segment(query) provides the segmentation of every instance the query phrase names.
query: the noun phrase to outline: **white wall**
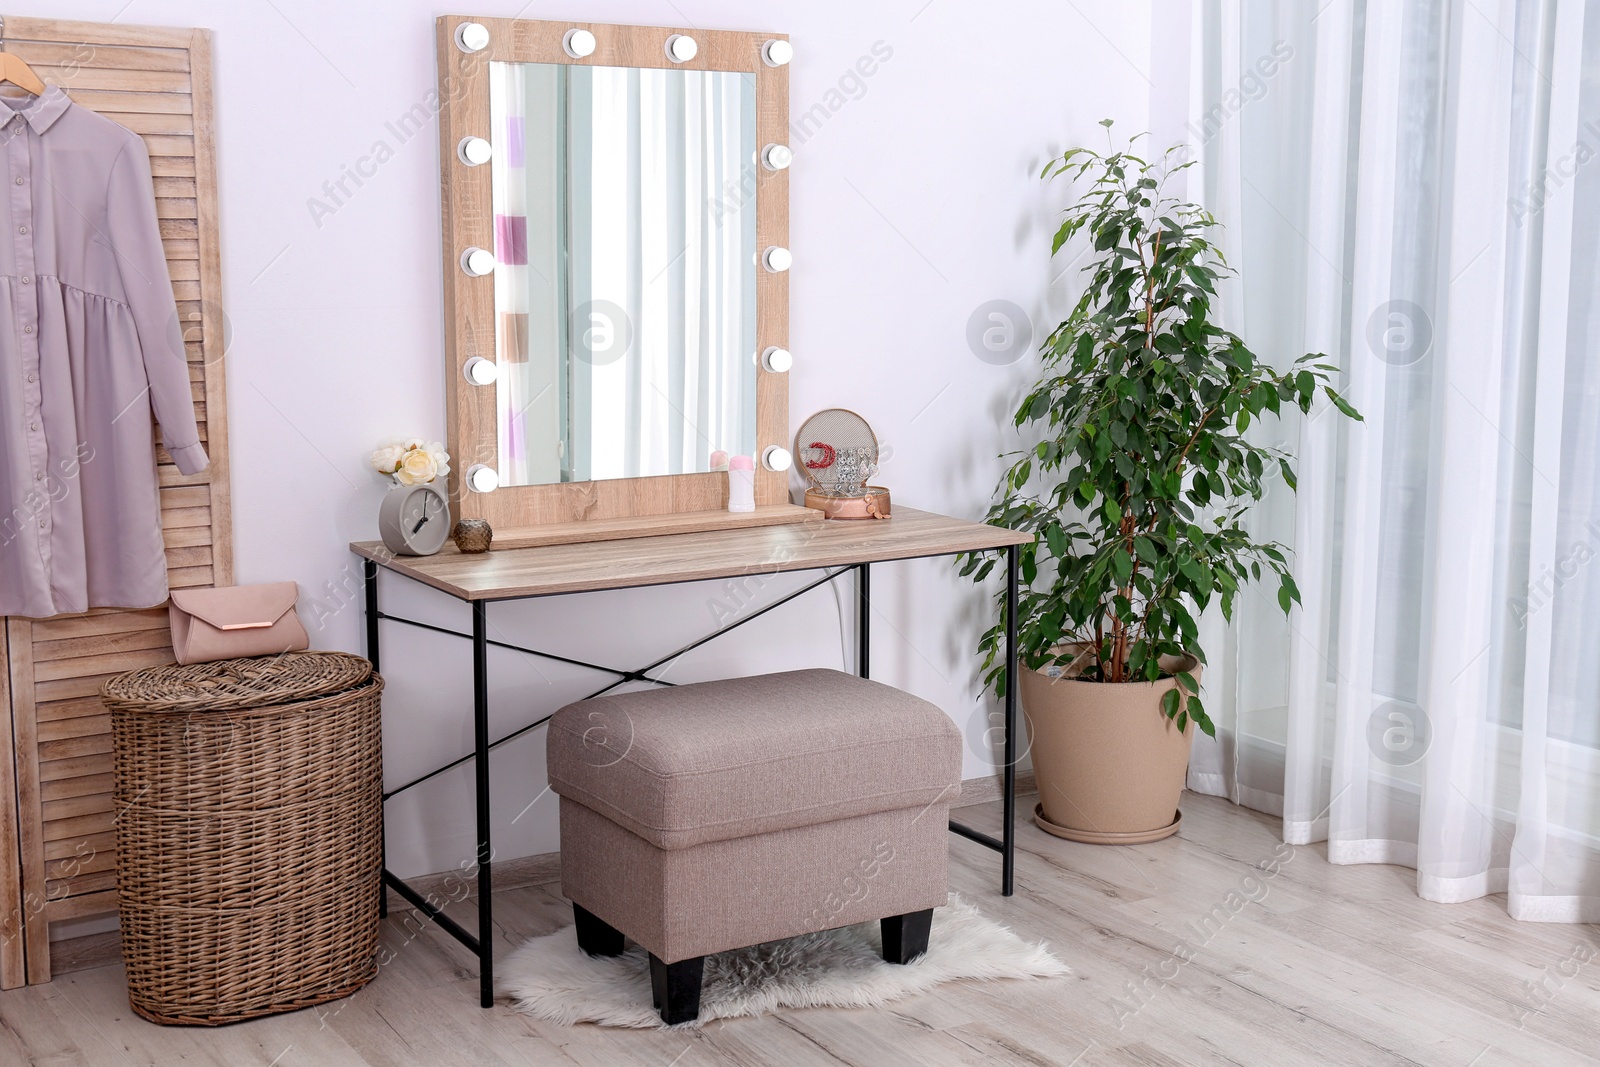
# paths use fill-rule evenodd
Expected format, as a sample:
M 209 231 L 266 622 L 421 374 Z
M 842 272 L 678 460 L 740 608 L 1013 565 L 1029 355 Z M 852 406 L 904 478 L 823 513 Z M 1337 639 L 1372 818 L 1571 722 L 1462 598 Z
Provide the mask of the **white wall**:
M 792 188 L 792 426 L 821 407 L 844 406 L 863 412 L 892 451 L 881 477 L 897 503 L 976 519 L 983 513 L 1011 436 L 1008 416 L 1036 360 L 1001 366 L 978 360 L 966 338 L 969 317 L 988 300 L 1010 299 L 1040 323 L 1034 344 L 1064 312 L 1072 273 L 1049 261 L 1049 222 L 1067 194 L 1036 179 L 1044 160 L 1074 143 L 1103 143 L 1102 116 L 1130 133 L 1144 128 L 1149 103 L 1150 5 L 1118 1 L 799 0 L 482 0 L 465 6 L 485 15 L 786 31 L 797 48 L 790 91 L 793 117 L 821 103 L 827 118 L 796 146 Z M 434 86 L 433 17 L 445 9 L 415 0 L 50 0 L 12 13 L 214 29 L 225 304 L 233 329 L 228 359 L 238 581 L 298 580 L 318 647 L 361 650 L 360 574 L 346 543 L 373 537 L 383 482 L 363 464 L 378 439 L 408 433 L 444 438 L 437 130 L 401 140 L 390 127 Z M 876 567 L 873 675 L 941 704 L 969 736 L 968 778 L 991 766 L 973 648 L 989 606 L 944 560 Z M 509 640 L 631 668 L 711 630 L 729 590 L 709 585 L 565 598 L 492 609 L 491 626 Z M 393 785 L 471 747 L 468 645 L 390 624 L 385 630 L 386 776 Z M 821 589 L 676 663 L 669 676 L 680 681 L 808 666 L 846 666 L 850 637 L 833 594 Z M 403 874 L 441 870 L 471 861 L 470 769 L 464 767 L 389 806 L 390 863 Z M 542 730 L 496 754 L 496 854 L 502 858 L 556 849 L 554 797 L 545 792 Z M 601 676 L 499 652 L 491 658 L 497 735 L 598 687 Z M 457 603 L 394 580 L 383 585 L 386 607 L 465 628 L 468 615 Z M 382 142 L 393 155 L 338 204 L 324 190 Z M 879 41 L 893 53 L 866 79 L 854 69 Z M 754 592 L 757 605 L 805 579 L 787 575 Z M 338 209 L 314 219 L 313 197 Z

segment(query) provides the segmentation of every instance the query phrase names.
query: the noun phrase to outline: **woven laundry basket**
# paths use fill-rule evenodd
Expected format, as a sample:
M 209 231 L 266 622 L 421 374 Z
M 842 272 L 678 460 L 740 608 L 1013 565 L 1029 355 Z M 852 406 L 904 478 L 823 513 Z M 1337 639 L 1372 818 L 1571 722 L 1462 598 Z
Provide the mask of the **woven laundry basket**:
M 376 975 L 381 838 L 381 680 L 363 658 L 340 653 L 309 652 L 133 671 L 107 681 L 102 692 L 113 724 L 120 934 L 132 1008 L 142 1017 L 162 1024 L 217 1025 L 304 1008 L 350 995 Z

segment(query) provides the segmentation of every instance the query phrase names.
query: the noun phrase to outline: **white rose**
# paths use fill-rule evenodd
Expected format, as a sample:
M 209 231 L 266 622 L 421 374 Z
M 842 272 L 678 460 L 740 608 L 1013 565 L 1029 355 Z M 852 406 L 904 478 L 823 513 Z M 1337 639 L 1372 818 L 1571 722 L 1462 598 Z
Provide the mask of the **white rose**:
M 450 456 L 441 442 L 430 442 L 425 446 L 426 450 L 433 458 L 437 469 L 436 477 L 445 478 L 450 472 Z
M 423 439 L 419 437 L 405 438 L 401 443 L 404 450 L 410 451 L 426 447 Z
M 438 472 L 437 465 L 429 452 L 419 448 L 407 452 L 394 476 L 402 485 L 413 485 L 433 481 Z
M 387 474 L 393 474 L 399 466 L 405 454 L 405 450 L 398 445 L 384 445 L 372 453 L 371 462 L 374 469 L 380 473 Z

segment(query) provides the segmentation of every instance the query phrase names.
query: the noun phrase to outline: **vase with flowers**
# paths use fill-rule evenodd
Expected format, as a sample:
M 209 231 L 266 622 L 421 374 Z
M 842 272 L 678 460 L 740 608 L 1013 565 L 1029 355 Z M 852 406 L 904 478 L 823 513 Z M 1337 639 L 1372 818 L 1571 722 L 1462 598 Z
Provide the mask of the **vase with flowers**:
M 394 439 L 383 443 L 371 454 L 371 465 L 379 473 L 389 476 L 396 485 L 410 486 L 446 479 L 450 471 L 450 458 L 441 442 L 426 442 L 420 437 Z
M 371 467 L 391 480 L 390 490 L 379 509 L 379 529 L 384 542 L 391 551 L 405 555 L 431 555 L 442 547 L 449 530 L 449 513 L 447 477 L 450 472 L 450 458 L 442 444 L 415 437 L 383 442 L 371 455 Z

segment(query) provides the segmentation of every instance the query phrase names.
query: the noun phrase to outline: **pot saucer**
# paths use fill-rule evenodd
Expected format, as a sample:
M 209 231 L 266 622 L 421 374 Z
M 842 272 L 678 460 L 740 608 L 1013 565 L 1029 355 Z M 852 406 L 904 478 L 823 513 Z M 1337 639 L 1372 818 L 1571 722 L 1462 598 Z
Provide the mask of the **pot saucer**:
M 1041 803 L 1036 805 L 1033 815 L 1034 822 L 1047 833 L 1060 838 L 1083 843 L 1128 845 L 1154 842 L 1175 834 L 1181 821 L 1181 811 L 1176 811 L 1174 819 L 1170 824 L 1153 830 L 1129 832 L 1101 832 L 1080 830 L 1061 826 L 1050 821 L 1045 817 Z

